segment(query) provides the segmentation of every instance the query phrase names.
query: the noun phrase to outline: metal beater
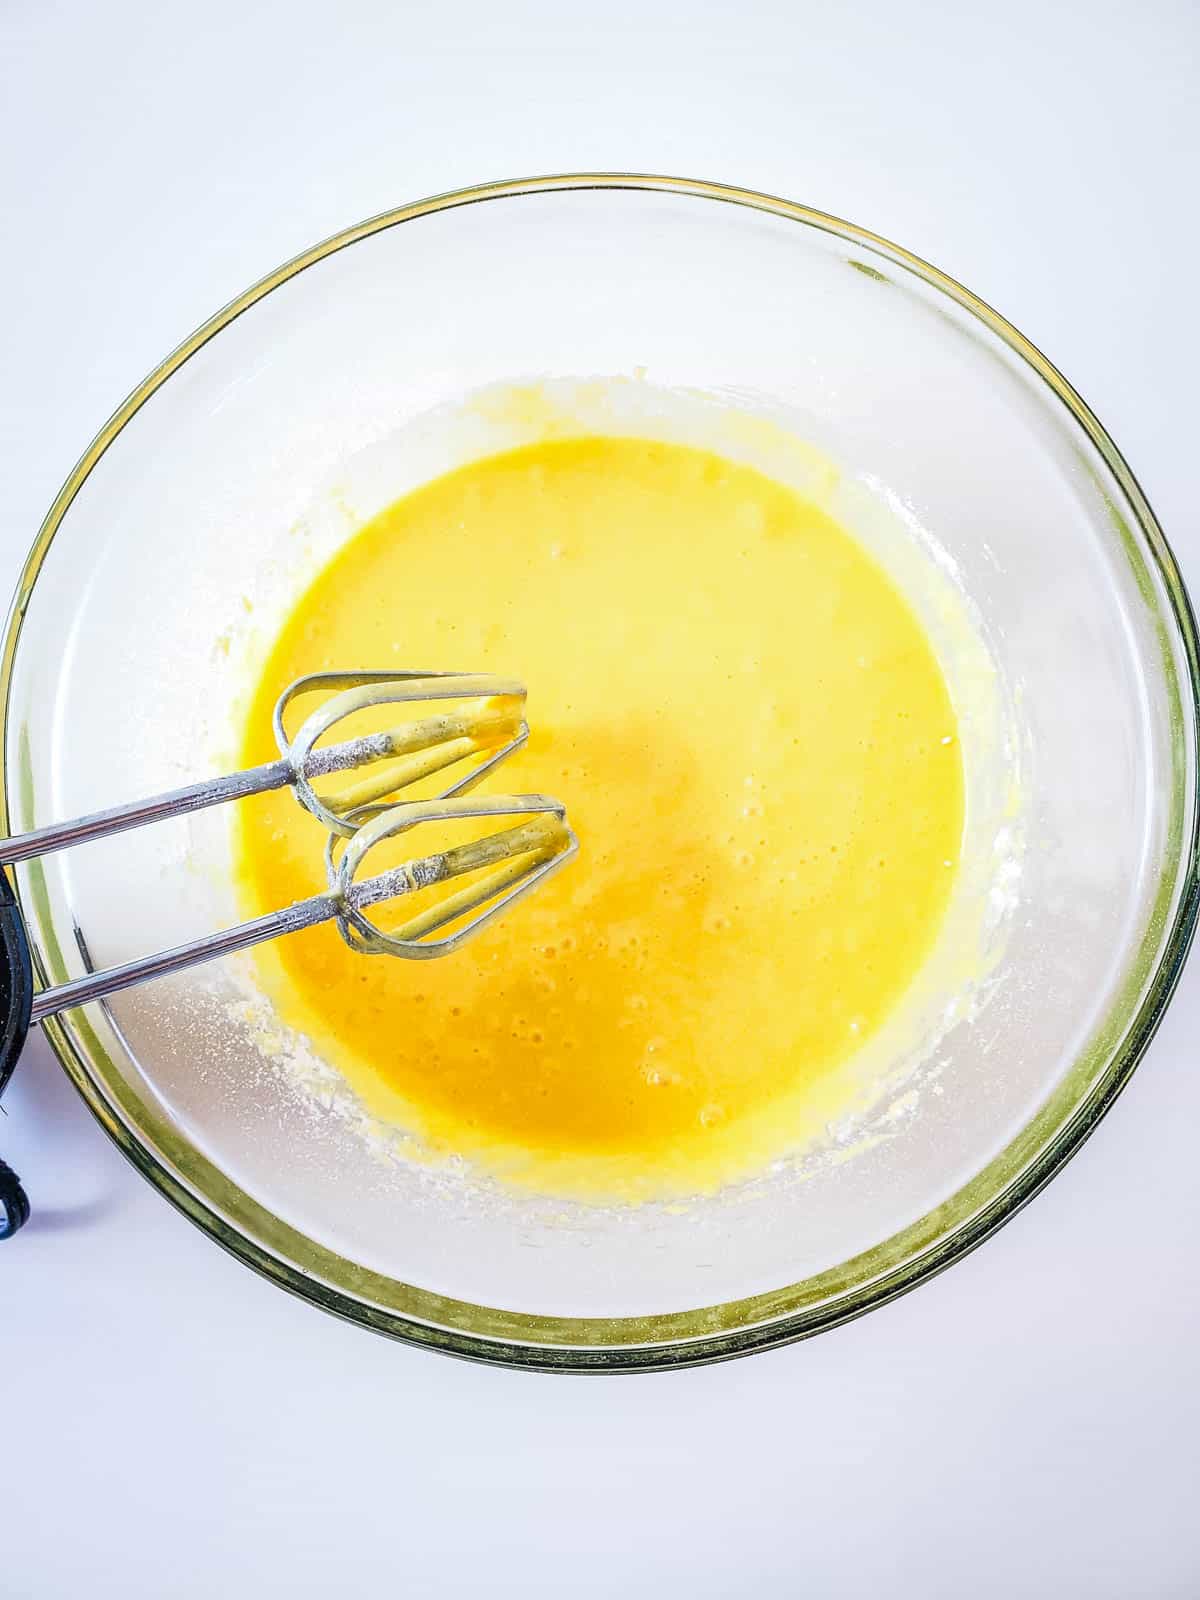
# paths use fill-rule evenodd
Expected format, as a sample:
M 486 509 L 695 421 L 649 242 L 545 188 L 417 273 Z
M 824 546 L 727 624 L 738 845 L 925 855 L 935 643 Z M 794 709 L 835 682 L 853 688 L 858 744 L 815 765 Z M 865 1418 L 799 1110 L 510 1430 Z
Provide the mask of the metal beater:
M 300 678 L 279 697 L 272 720 L 281 758 L 271 763 L 0 841 L 0 867 L 167 818 L 291 785 L 298 800 L 328 828 L 327 892 L 221 932 L 33 994 L 26 1023 L 256 944 L 333 919 L 354 950 L 425 959 L 452 952 L 573 856 L 579 847 L 560 802 L 539 794 L 468 798 L 468 792 L 527 740 L 524 685 L 496 676 L 395 672 L 323 673 Z M 363 878 L 359 872 L 375 847 L 423 823 L 514 818 L 511 826 Z M 392 705 L 409 706 L 449 701 L 448 708 L 340 742 L 320 743 L 338 724 L 359 712 Z M 479 875 L 389 933 L 365 914 L 373 906 L 472 874 Z M 406 801 L 396 797 L 421 780 L 462 765 L 466 770 L 432 798 Z M 330 696 L 289 738 L 283 719 L 295 700 L 318 691 Z M 369 773 L 323 799 L 313 787 L 314 780 L 369 767 Z

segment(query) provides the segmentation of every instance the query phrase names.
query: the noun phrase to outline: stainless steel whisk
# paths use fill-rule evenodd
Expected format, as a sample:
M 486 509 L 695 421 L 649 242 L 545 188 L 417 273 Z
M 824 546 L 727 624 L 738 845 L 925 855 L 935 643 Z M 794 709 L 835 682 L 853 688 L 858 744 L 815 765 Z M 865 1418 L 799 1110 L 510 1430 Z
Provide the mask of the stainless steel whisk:
M 297 679 L 278 700 L 272 721 L 281 756 L 274 762 L 0 841 L 0 867 L 246 796 L 292 786 L 299 801 L 328 828 L 327 891 L 221 932 L 41 991 L 32 997 L 28 1022 L 271 939 L 334 919 L 355 950 L 424 959 L 451 952 L 574 855 L 579 847 L 560 802 L 540 794 L 467 798 L 468 792 L 528 739 L 522 683 L 498 676 L 394 672 L 324 673 Z M 523 818 L 498 831 L 362 878 L 358 874 L 372 849 L 422 823 Z M 409 706 L 421 702 L 457 702 L 454 707 L 336 743 L 318 744 L 339 723 L 359 712 L 392 704 Z M 376 905 L 471 874 L 481 876 L 387 932 L 365 914 Z M 416 782 L 465 762 L 469 770 L 431 799 L 405 801 L 395 797 Z M 330 696 L 289 739 L 283 719 L 298 697 L 320 691 Z M 313 787 L 314 780 L 370 767 L 366 776 L 323 799 Z M 440 940 L 428 936 L 451 927 Z

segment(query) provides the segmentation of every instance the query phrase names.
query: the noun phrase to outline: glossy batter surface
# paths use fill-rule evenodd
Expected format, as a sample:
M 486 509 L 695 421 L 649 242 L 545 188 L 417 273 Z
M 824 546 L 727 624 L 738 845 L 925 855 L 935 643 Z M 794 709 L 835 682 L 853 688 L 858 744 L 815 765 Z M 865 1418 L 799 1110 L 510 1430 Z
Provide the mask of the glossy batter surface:
M 415 1132 L 433 1154 L 457 1153 L 519 1183 L 628 1199 L 697 1191 L 749 1172 L 815 1133 L 848 1097 L 842 1066 L 900 999 L 934 940 L 955 873 L 963 819 L 963 778 L 953 710 L 940 668 L 913 613 L 875 562 L 823 513 L 767 477 L 703 451 L 637 439 L 587 438 L 541 444 L 473 463 L 412 493 L 361 530 L 305 595 L 279 637 L 255 696 L 243 753 L 246 763 L 271 758 L 270 709 L 280 689 L 301 673 L 354 666 L 508 672 L 528 683 L 532 743 L 488 787 L 549 792 L 565 800 L 583 850 L 569 868 L 456 956 L 423 964 L 353 954 L 329 926 L 282 940 L 264 957 L 263 978 L 284 1022 L 305 1032 L 381 1117 Z M 321 828 L 284 792 L 243 807 L 239 843 L 242 889 L 251 913 L 296 900 L 323 884 Z

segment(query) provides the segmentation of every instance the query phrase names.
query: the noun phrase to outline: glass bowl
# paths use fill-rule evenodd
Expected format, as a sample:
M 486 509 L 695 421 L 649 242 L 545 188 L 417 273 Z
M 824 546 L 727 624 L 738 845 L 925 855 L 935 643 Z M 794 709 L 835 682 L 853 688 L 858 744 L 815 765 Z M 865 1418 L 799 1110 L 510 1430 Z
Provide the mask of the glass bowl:
M 446 1181 L 371 1147 L 321 1063 L 281 1054 L 238 969 L 213 966 L 47 1023 L 52 1045 L 95 1116 L 139 1170 L 214 1239 L 283 1286 L 342 1316 L 420 1345 L 521 1367 L 617 1370 L 701 1363 L 804 1337 L 888 1301 L 969 1251 L 1032 1196 L 1096 1126 L 1144 1052 L 1176 981 L 1196 919 L 1197 638 L 1176 563 L 1132 474 L 1094 416 L 1038 351 L 967 289 L 870 232 L 785 201 L 708 183 L 602 174 L 495 184 L 408 206 L 346 231 L 274 272 L 198 330 L 118 409 L 62 488 L 27 561 L 4 644 L 4 825 L 13 832 L 215 772 L 232 757 L 250 661 L 305 578 L 371 512 L 443 462 L 445 437 L 425 422 L 493 384 L 628 377 L 740 413 L 776 415 L 840 466 L 849 486 L 922 544 L 978 623 L 1008 720 L 1002 755 L 1018 789 L 990 836 L 1021 844 L 1011 876 L 993 874 L 986 899 L 1003 947 L 938 1035 L 935 1072 L 851 1158 L 790 1165 L 689 1207 L 587 1208 Z M 25 865 L 15 875 L 40 980 L 53 983 L 233 921 L 228 820 L 213 813 Z

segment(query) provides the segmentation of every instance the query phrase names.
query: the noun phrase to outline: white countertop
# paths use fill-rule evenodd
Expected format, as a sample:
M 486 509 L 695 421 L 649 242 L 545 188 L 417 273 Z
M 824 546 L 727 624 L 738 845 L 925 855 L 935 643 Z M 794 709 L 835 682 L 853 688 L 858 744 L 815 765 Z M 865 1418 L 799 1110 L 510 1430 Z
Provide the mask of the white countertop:
M 1151 1052 L 1111 1117 L 1045 1193 L 983 1249 L 903 1301 L 809 1343 L 713 1369 L 606 1381 L 511 1375 L 414 1351 L 339 1323 L 256 1278 L 175 1213 L 110 1147 L 39 1039 L 28 1048 L 0 1114 L 0 1148 L 27 1182 L 36 1220 L 0 1253 L 0 1591 L 6 1600 L 343 1595 L 685 1596 L 1194 1596 L 1200 1592 L 1195 1443 L 1200 1427 L 1199 964 L 1193 962 Z M 0 582 L 6 590 L 63 476 L 115 404 L 191 327 L 261 274 L 312 241 L 403 200 L 477 180 L 547 171 L 629 168 L 726 179 L 814 203 L 905 243 L 973 287 L 1038 343 L 1091 403 L 1132 462 L 1193 584 L 1200 584 L 1196 425 L 1200 12 L 1194 4 L 835 5 L 808 0 L 612 1 L 596 10 L 542 0 L 437 5 L 108 1 L 104 6 L 10 0 L 0 9 L 0 147 L 6 153 Z

